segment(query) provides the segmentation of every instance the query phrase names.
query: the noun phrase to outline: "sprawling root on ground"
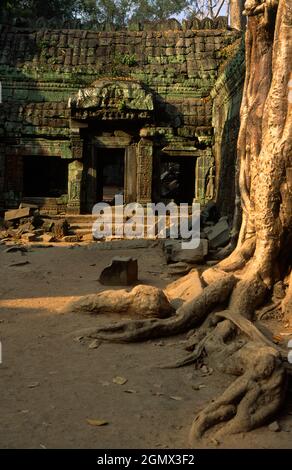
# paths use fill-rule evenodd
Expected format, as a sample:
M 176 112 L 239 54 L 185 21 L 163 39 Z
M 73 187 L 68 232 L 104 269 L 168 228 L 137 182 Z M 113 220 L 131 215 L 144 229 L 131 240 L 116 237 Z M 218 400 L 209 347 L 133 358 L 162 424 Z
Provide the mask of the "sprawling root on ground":
M 222 395 L 200 412 L 193 423 L 191 433 L 192 440 L 206 436 L 214 431 L 215 435 L 248 431 L 263 423 L 279 409 L 284 397 L 286 372 L 283 359 L 286 353 L 261 333 L 251 321 L 256 308 L 263 303 L 268 290 L 267 286 L 253 268 L 253 261 L 251 260 L 249 269 L 248 262 L 243 271 L 236 271 L 236 276 L 217 268 L 209 269 L 204 277 L 210 282 L 198 296 L 179 307 L 175 315 L 168 318 L 135 320 L 119 322 L 105 327 L 95 328 L 87 332 L 88 337 L 114 342 L 134 342 L 180 334 L 201 326 L 190 339 L 193 351 L 181 360 L 168 367 L 176 367 L 183 366 L 200 360 L 203 354 L 207 355 L 209 363 L 218 370 L 238 377 L 225 391 Z
M 256 342 L 249 342 L 245 344 L 238 343 L 238 350 L 228 357 L 229 348 L 225 348 L 225 370 L 239 376 L 225 391 L 222 395 L 200 412 L 193 422 L 190 435 L 191 441 L 200 438 L 210 429 L 215 430 L 215 437 L 222 435 L 248 431 L 262 424 L 277 412 L 284 398 L 285 392 L 285 372 L 281 364 L 280 354 L 275 349 Z
M 200 360 L 203 354 L 207 354 L 209 363 L 218 370 L 238 377 L 225 391 L 222 395 L 200 412 L 193 423 L 191 433 L 192 440 L 206 436 L 214 431 L 216 436 L 232 433 L 248 431 L 262 424 L 278 410 L 285 395 L 286 371 L 284 365 L 285 352 L 259 331 L 251 321 L 255 309 L 263 303 L 268 290 L 267 286 L 252 268 L 252 261 L 250 261 L 251 269 L 244 269 L 243 274 L 238 271 L 236 276 L 217 268 L 210 269 L 206 275 L 210 282 L 200 295 L 182 305 L 177 311 L 175 316 L 164 319 L 150 319 L 119 322 L 115 324 L 87 331 L 87 337 L 116 342 L 135 342 L 187 332 L 196 327 L 201 326 L 190 340 L 192 352 L 181 360 L 168 367 L 180 367 Z
M 124 289 L 103 291 L 96 294 L 90 294 L 79 298 L 69 303 L 63 312 L 82 312 L 94 315 L 102 313 L 114 313 L 131 315 L 143 317 L 158 318 L 166 318 L 171 316 L 175 311 L 162 290 L 153 286 L 137 285 L 131 290 Z
M 236 277 L 230 274 L 224 276 L 207 287 L 204 290 L 199 296 L 181 306 L 177 311 L 175 316 L 165 319 L 153 319 L 126 321 L 107 326 L 94 329 L 88 335 L 89 337 L 113 342 L 130 342 L 141 341 L 161 337 L 174 335 L 186 332 L 195 327 L 201 324 L 208 314 L 218 306 L 224 304 L 228 299 L 232 290 L 237 282 Z

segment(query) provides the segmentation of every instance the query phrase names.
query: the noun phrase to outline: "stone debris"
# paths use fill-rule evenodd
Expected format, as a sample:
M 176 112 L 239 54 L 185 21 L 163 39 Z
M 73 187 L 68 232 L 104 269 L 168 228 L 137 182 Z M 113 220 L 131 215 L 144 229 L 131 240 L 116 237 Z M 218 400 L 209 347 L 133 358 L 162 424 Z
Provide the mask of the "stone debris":
M 77 235 L 67 235 L 61 238 L 62 243 L 63 242 L 76 243 L 81 240 L 80 239 Z
M 281 430 L 281 428 L 278 422 L 276 421 L 275 421 L 271 423 L 268 427 L 270 431 L 275 432 L 280 432 Z
M 166 254 L 166 258 L 168 263 L 172 263 L 183 262 L 193 264 L 199 263 L 197 264 L 203 263 L 208 253 L 208 241 L 204 239 L 201 239 L 198 247 L 189 249 L 182 248 L 182 240 L 168 240 L 164 243 Z
M 21 203 L 18 209 L 5 211 L 4 220 L 0 220 L 0 241 L 4 244 L 10 241 L 20 241 L 24 243 L 29 243 L 39 241 L 46 243 L 55 241 L 78 242 L 82 237 L 78 235 L 70 235 L 70 226 L 67 219 L 52 219 L 48 216 L 42 217 L 39 212 L 38 206 L 33 204 Z
M 192 267 L 190 264 L 182 262 L 177 262 L 179 263 L 170 264 L 168 267 L 168 273 L 172 275 L 184 275 L 188 273 L 192 268 Z
M 66 219 L 62 219 L 55 221 L 52 228 L 52 232 L 56 239 L 62 239 L 68 235 L 69 235 L 69 225 Z
M 47 243 L 54 242 L 55 241 L 55 237 L 51 234 L 49 233 L 45 233 L 40 237 L 40 241 L 45 242 L 43 243 Z
M 14 210 L 9 210 L 5 212 L 4 220 L 7 221 L 18 221 L 23 218 L 29 217 L 32 213 L 33 212 L 31 208 L 29 207 L 24 207 L 26 208 L 22 208 Z
M 101 284 L 114 286 L 115 285 L 126 285 L 126 286 L 135 284 L 138 280 L 138 264 L 136 259 L 129 257 L 116 257 L 112 259 L 111 264 L 103 270 L 100 276 L 99 280 Z
M 210 227 L 205 228 L 204 231 L 206 235 L 209 242 L 209 247 L 212 249 L 216 249 L 224 246 L 229 242 L 230 238 L 230 229 L 226 217 L 222 217 L 216 224 Z
M 21 239 L 27 242 L 32 242 L 36 240 L 37 239 L 37 235 L 34 233 L 24 233 L 23 235 L 22 233 Z

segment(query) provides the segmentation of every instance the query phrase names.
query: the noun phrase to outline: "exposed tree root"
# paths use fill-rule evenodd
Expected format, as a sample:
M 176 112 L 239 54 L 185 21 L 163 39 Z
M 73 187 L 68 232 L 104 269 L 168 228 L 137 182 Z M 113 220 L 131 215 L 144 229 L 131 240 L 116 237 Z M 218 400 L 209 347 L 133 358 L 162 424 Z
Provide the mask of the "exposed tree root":
M 247 262 L 253 255 L 255 250 L 256 242 L 255 236 L 245 240 L 241 246 L 236 248 L 229 256 L 221 261 L 218 265 L 218 267 L 226 272 L 233 272 L 244 267 Z
M 257 318 L 260 320 L 261 320 L 268 314 L 279 308 L 281 304 L 281 301 L 277 301 L 279 302 L 273 303 L 273 304 L 269 306 L 264 309 L 259 313 Z
M 215 429 L 215 436 L 218 437 L 223 435 L 249 431 L 262 424 L 276 413 L 281 405 L 285 395 L 285 374 L 279 354 L 275 349 L 256 342 L 250 342 L 243 345 L 239 342 L 237 351 L 232 355 L 226 356 L 226 364 L 224 368 L 235 375 L 241 375 L 225 391 L 222 395 L 200 412 L 194 421 L 191 429 L 190 438 L 191 442 L 204 436 L 207 431 Z
M 176 315 L 167 319 L 155 319 L 137 320 L 121 322 L 104 327 L 94 329 L 88 336 L 95 338 L 113 342 L 131 342 L 140 341 L 179 334 L 187 331 L 201 324 L 209 313 L 215 308 L 227 301 L 233 289 L 237 282 L 237 278 L 230 274 L 208 286 L 197 298 L 183 304 L 177 311 Z

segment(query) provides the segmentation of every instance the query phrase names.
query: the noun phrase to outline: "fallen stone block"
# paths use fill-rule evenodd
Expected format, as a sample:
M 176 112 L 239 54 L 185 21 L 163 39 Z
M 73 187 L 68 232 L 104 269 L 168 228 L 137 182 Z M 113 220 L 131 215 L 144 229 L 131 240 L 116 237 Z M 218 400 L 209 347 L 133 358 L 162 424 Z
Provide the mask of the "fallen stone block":
M 31 242 L 35 241 L 37 237 L 35 233 L 23 233 L 21 237 L 21 239 L 27 242 Z
M 52 234 L 48 233 L 44 233 L 41 237 L 41 241 L 47 243 L 49 243 L 55 241 L 55 237 Z
M 228 242 L 230 238 L 230 231 L 229 226 L 227 222 L 227 220 L 224 216 L 224 218 L 220 219 L 218 223 L 211 227 L 206 228 L 204 231 L 206 235 L 209 242 L 209 245 L 211 249 L 215 249 L 226 245 Z
M 28 208 L 35 210 L 38 210 L 39 208 L 39 206 L 35 204 L 33 204 L 21 202 L 19 206 L 19 209 Z
M 75 243 L 79 241 L 79 237 L 76 235 L 67 235 L 61 238 L 62 243 L 63 242 Z
M 203 263 L 208 253 L 208 241 L 205 239 L 201 239 L 198 247 L 189 249 L 182 248 L 182 242 L 179 240 L 172 240 L 172 243 L 168 243 L 166 247 L 166 257 L 168 262 L 171 263 L 183 262 L 192 264 L 197 263 Z
M 105 285 L 132 285 L 136 283 L 138 279 L 138 265 L 137 260 L 129 257 L 116 257 L 112 259 L 111 265 L 105 268 L 102 272 L 99 279 L 100 282 Z
M 58 238 L 62 239 L 63 237 L 68 236 L 69 229 L 69 225 L 66 219 L 60 219 L 62 220 L 55 221 L 53 227 L 52 226 L 52 231 L 55 237 Z M 68 240 L 64 240 L 62 241 L 66 241 Z
M 85 242 L 89 242 L 94 240 L 93 235 L 90 233 L 86 233 L 88 234 L 83 234 L 82 237 L 82 241 Z
M 4 217 L 5 221 L 16 221 L 22 218 L 29 217 L 33 211 L 30 207 L 28 207 L 24 208 L 6 211 Z
M 34 227 L 31 222 L 27 222 L 20 225 L 19 226 L 17 232 L 20 236 L 21 235 L 25 233 L 32 233 L 34 231 Z
M 46 219 L 43 221 L 42 228 L 44 231 L 45 232 L 51 232 L 53 228 L 54 224 L 55 223 L 51 220 L 46 220 Z
M 184 275 L 188 273 L 191 269 L 191 266 L 187 263 L 181 262 L 177 262 L 179 263 L 174 263 L 169 265 L 168 268 L 168 273 L 172 275 Z

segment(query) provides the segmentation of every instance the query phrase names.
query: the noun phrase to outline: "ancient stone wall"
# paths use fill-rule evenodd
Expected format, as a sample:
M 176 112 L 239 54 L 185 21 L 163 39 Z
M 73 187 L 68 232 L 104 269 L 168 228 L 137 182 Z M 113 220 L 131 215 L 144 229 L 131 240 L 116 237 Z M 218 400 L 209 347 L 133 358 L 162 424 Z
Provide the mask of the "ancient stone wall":
M 213 163 L 212 147 L 214 142 L 214 107 L 211 92 L 229 60 L 228 49 L 234 44 L 236 49 L 240 32 L 226 29 L 186 29 L 185 23 L 183 28 L 154 31 L 147 27 L 142 31 L 107 31 L 99 32 L 79 30 L 37 30 L 0 26 L 0 78 L 2 85 L 2 100 L 0 118 L 0 136 L 5 145 L 6 162 L 28 155 L 55 155 L 70 159 L 82 158 L 83 142 L 78 132 L 72 134 L 71 113 L 68 100 L 97 80 L 128 80 L 140 83 L 152 94 L 155 106 L 151 121 L 145 122 L 140 134 L 141 138 L 152 139 L 155 159 L 156 151 L 168 146 L 172 152 L 179 151 L 186 147 L 196 150 L 196 155 L 202 163 L 198 171 L 198 180 L 201 184 L 196 189 L 196 199 L 205 202 L 205 178 Z M 13 198 L 6 175 L 4 186 L 4 200 Z M 216 176 L 221 164 L 217 143 Z M 21 185 L 15 188 L 15 206 L 21 192 Z M 223 114 L 221 124 L 227 116 Z M 192 28 L 193 24 L 186 27 Z
M 235 174 L 236 164 L 237 142 L 239 127 L 239 116 L 243 87 L 245 72 L 244 47 L 242 42 L 240 48 L 235 51 L 230 50 L 230 60 L 228 64 L 220 75 L 211 93 L 213 104 L 213 112 L 212 123 L 215 130 L 214 137 L 213 153 L 215 158 L 217 175 L 215 188 L 216 194 L 216 200 L 220 209 L 221 215 L 227 215 L 231 222 L 234 207 L 235 195 Z

